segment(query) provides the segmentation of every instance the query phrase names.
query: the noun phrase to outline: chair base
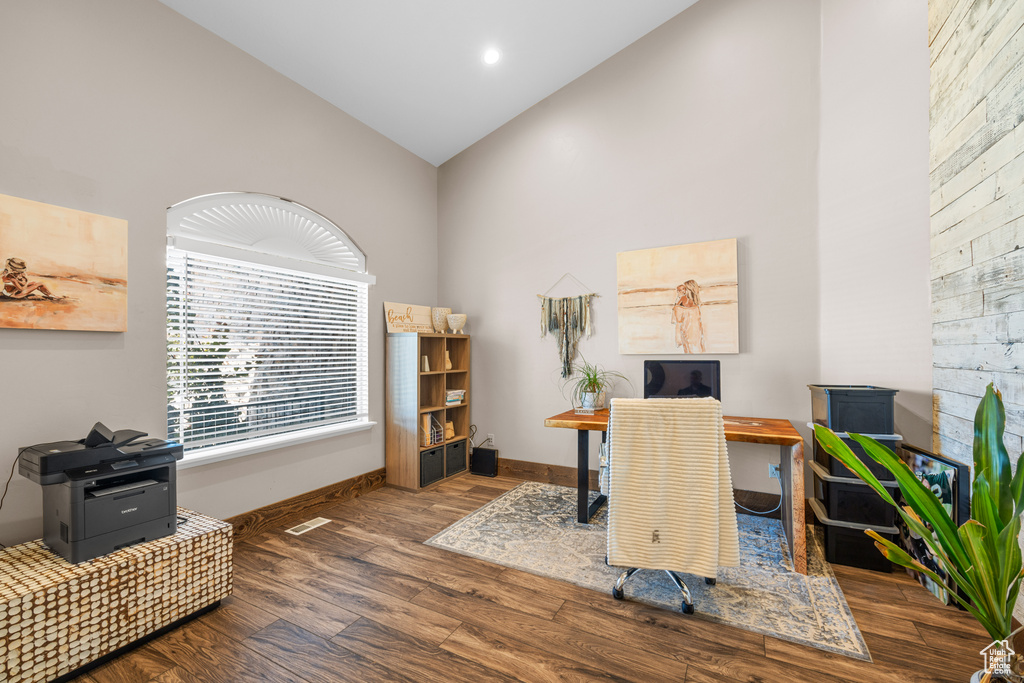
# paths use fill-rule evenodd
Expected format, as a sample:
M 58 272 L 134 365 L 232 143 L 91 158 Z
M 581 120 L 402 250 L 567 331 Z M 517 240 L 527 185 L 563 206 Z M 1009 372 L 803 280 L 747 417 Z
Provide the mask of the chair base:
M 682 593 L 683 599 L 681 610 L 683 614 L 693 614 L 695 609 L 690 591 L 681 577 L 675 572 L 668 570 L 662 570 L 667 573 Z M 624 585 L 627 580 L 641 568 L 630 568 L 621 573 L 612 589 L 612 594 L 613 598 L 620 600 L 624 599 Z M 716 585 L 716 578 L 706 577 L 704 582 L 708 585 Z

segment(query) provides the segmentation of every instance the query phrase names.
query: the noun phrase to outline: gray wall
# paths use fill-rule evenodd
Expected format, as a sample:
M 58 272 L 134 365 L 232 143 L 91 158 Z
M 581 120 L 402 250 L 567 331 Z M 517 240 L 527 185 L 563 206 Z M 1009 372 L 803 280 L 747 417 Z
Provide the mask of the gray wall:
M 560 393 L 555 340 L 539 338 L 538 295 L 568 271 L 601 296 L 594 303 L 595 335 L 580 346 L 586 358 L 627 374 L 639 392 L 643 357 L 617 353 L 615 252 L 735 237 L 739 240 L 740 354 L 721 356 L 726 414 L 786 418 L 803 427 L 810 417 L 809 383 L 876 383 L 908 390 L 901 399 L 900 425 L 926 441 L 930 430 L 926 175 L 927 57 L 924 46 L 925 3 L 839 2 L 713 0 L 698 3 L 445 164 L 439 172 L 439 301 L 468 314 L 474 339 L 473 369 L 474 421 L 483 433 L 494 433 L 503 457 L 560 465 L 574 465 L 575 434 L 542 427 L 543 418 L 569 407 Z M 779 458 L 773 449 L 730 443 L 734 486 L 773 491 L 765 463 Z M 866 324 L 850 337 L 836 332 L 834 325 L 858 315 L 885 320 L 885 325 Z M 879 239 L 894 238 L 901 252 L 881 259 L 866 258 Z M 862 220 L 851 227 L 850 204 L 855 203 Z M 902 340 L 893 340 L 892 325 L 901 325 Z M 896 68 L 884 68 L 889 60 L 907 60 Z
M 378 283 L 371 291 L 371 418 L 383 419 L 382 300 L 438 302 L 469 314 L 474 343 L 474 423 L 496 435 L 501 456 L 561 465 L 574 464 L 574 435 L 541 427 L 543 417 L 564 409 L 554 339 L 539 339 L 538 295 L 569 271 L 596 292 L 595 336 L 581 345 L 586 357 L 629 374 L 638 390 L 642 357 L 617 354 L 615 252 L 729 237 L 740 239 L 741 354 L 722 359 L 727 413 L 780 417 L 802 424 L 809 418 L 808 382 L 860 382 L 867 365 L 851 348 L 871 348 L 897 359 L 869 381 L 908 388 L 902 422 L 929 421 L 920 406 L 919 350 L 930 332 L 912 321 L 897 344 L 883 325 L 839 342 L 833 327 L 850 312 L 893 320 L 912 318 L 928 306 L 927 292 L 913 287 L 926 243 L 917 231 L 915 170 L 917 67 L 886 69 L 881 61 L 918 60 L 913 15 L 924 3 L 717 0 L 699 3 L 445 164 L 439 171 L 153 0 L 94 0 L 89 3 L 41 0 L 0 6 L 0 192 L 129 220 L 129 330 L 125 334 L 0 330 L 0 372 L 19 402 L 0 417 L 0 468 L 9 468 L 19 445 L 83 436 L 94 421 L 164 434 L 164 208 L 198 194 L 227 190 L 263 191 L 300 201 L 335 221 L 365 249 Z M 215 516 L 229 516 L 383 466 L 382 428 L 182 471 L 180 502 Z M 871 232 L 855 244 L 862 256 L 877 235 L 890 234 L 909 257 L 909 271 L 896 273 L 887 259 L 857 270 L 872 292 L 870 307 L 828 275 L 849 252 L 850 242 L 839 239 L 848 206 L 860 206 Z M 40 487 L 16 476 L 0 519 L 0 542 L 15 542 L 40 534 Z M 731 448 L 737 487 L 771 490 L 763 462 L 778 454 L 738 443 Z M 860 148 L 844 141 L 884 134 L 907 143 Z M 895 27 L 873 24 L 891 3 L 906 8 Z M 898 186 L 868 182 L 874 155 Z M 845 108 L 888 97 L 883 111 L 844 115 Z M 833 296 L 844 302 L 842 311 L 825 305 Z
M 0 193 L 125 219 L 129 227 L 129 309 L 127 334 L 0 329 L 0 376 L 6 389 L 0 420 L 0 466 L 5 478 L 20 445 L 83 437 L 95 421 L 165 436 L 164 252 L 167 206 L 196 195 L 227 190 L 259 191 L 286 197 L 313 208 L 338 224 L 367 252 L 369 269 L 378 279 L 370 298 L 370 418 L 383 421 L 383 300 L 432 300 L 437 286 L 436 169 L 225 42 L 153 0 L 32 1 L 0 3 Z M 383 425 L 373 430 L 182 471 L 179 477 L 179 503 L 215 516 L 229 516 L 383 467 Z M 0 542 L 12 543 L 41 535 L 41 488 L 16 474 L 0 517 Z
M 910 443 L 928 449 L 931 442 L 932 418 L 928 238 L 928 90 L 927 5 L 924 0 L 831 0 L 822 3 L 821 148 L 819 158 L 820 381 L 837 384 L 868 384 L 896 388 L 896 431 Z

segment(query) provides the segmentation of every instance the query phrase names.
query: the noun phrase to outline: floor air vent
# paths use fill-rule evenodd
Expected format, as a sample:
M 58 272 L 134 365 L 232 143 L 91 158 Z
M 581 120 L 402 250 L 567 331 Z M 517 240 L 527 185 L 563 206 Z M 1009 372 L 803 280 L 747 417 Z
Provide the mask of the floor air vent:
M 324 518 L 315 518 L 290 529 L 285 532 L 294 535 L 300 535 L 329 522 L 331 520 Z

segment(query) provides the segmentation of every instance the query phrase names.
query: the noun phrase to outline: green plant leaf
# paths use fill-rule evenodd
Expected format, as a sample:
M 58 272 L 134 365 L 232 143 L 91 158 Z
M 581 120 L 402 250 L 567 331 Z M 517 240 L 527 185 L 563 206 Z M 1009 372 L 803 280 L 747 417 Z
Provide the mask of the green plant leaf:
M 1011 493 L 1014 503 L 1014 516 L 1019 517 L 1024 511 L 1024 467 L 1021 467 L 1021 458 L 1024 458 L 1024 452 L 1017 460 L 1018 465 L 1011 481 Z
M 815 437 L 824 450 L 838 460 L 873 489 L 883 500 L 897 508 L 899 506 L 875 476 L 868 468 L 837 435 L 827 428 L 821 425 L 815 424 L 814 429 Z
M 1008 593 L 1007 604 L 1012 606 L 1016 605 L 1021 585 L 1022 579 L 1024 579 L 1024 570 L 1021 570 L 1016 576 L 1011 583 Z
M 918 571 L 927 575 L 938 584 L 946 587 L 952 597 L 967 610 L 991 633 L 989 622 L 985 615 L 976 608 L 968 601 L 963 600 L 956 592 L 955 587 L 950 585 L 948 581 L 943 579 L 936 573 L 910 556 L 906 551 L 881 536 L 872 530 L 867 530 L 864 532 L 873 538 L 876 546 L 885 557 L 898 565 Z
M 566 378 L 562 384 L 563 398 L 569 389 L 569 399 L 574 406 L 582 405 L 583 393 L 600 393 L 610 388 L 618 380 L 624 380 L 632 389 L 632 384 L 628 377 L 619 372 L 606 370 L 595 364 L 590 364 L 581 354 L 580 361 L 572 365 L 570 377 Z
M 996 565 L 996 559 L 991 549 L 994 543 L 986 540 L 988 530 L 976 520 L 970 520 L 960 527 L 960 534 L 968 553 L 971 557 L 973 566 L 970 577 L 978 589 L 975 604 L 979 611 L 985 613 L 990 621 L 996 626 L 1001 634 L 998 638 L 1005 638 L 1012 630 L 1010 619 L 1012 607 L 1006 605 L 1007 592 L 997 585 L 998 578 L 1002 573 Z
M 988 482 L 984 477 L 975 477 L 972 498 L 972 517 L 988 529 L 993 529 L 997 534 L 1006 526 L 999 517 L 999 512 L 992 498 Z
M 1001 396 L 990 382 L 975 414 L 973 451 L 975 472 L 975 477 L 984 476 L 988 482 L 992 499 L 1004 524 L 1009 522 L 1014 513 L 1015 501 L 1012 497 L 1010 464 L 1003 440 L 1005 414 Z
M 967 559 L 962 541 L 958 535 L 955 524 L 938 498 L 910 469 L 907 465 L 890 450 L 870 437 L 851 433 L 850 437 L 862 446 L 866 454 L 887 469 L 897 481 L 906 503 L 913 509 L 918 516 L 930 524 L 943 547 L 951 559 L 962 567 L 966 566 Z
M 999 535 L 997 542 L 999 557 L 999 566 L 1002 570 L 998 584 L 1000 595 L 1009 596 L 1011 592 L 1019 591 L 1019 578 L 1022 574 L 1022 553 L 1017 539 L 1020 531 L 1020 524 L 1018 520 L 1015 530 L 1012 523 L 1005 528 Z M 1010 600 L 1007 596 L 1006 601 L 1008 606 L 1007 611 L 1011 613 L 1016 603 L 1015 599 Z
M 976 593 L 976 589 L 968 574 L 970 560 L 964 550 L 964 561 L 959 563 L 953 559 L 936 537 L 934 533 L 909 506 L 898 510 L 910 530 L 922 539 L 931 551 L 942 569 L 948 574 L 950 580 L 961 586 L 969 598 L 973 599 Z

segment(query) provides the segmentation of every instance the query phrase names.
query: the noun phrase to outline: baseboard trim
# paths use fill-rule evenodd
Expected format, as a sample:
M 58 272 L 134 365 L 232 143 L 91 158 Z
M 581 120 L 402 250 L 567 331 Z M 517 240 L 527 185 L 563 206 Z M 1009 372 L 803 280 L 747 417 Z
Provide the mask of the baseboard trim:
M 497 464 L 498 475 L 512 478 L 575 487 L 577 486 L 577 468 L 545 464 L 527 461 L 522 461 L 499 457 Z M 598 485 L 598 472 L 590 469 L 590 489 L 596 489 Z
M 362 495 L 383 486 L 385 482 L 385 468 L 380 469 L 324 487 L 229 518 L 225 520 L 233 525 L 233 539 L 236 544 L 257 536 L 269 528 L 295 521 L 299 521 L 320 510 Z

